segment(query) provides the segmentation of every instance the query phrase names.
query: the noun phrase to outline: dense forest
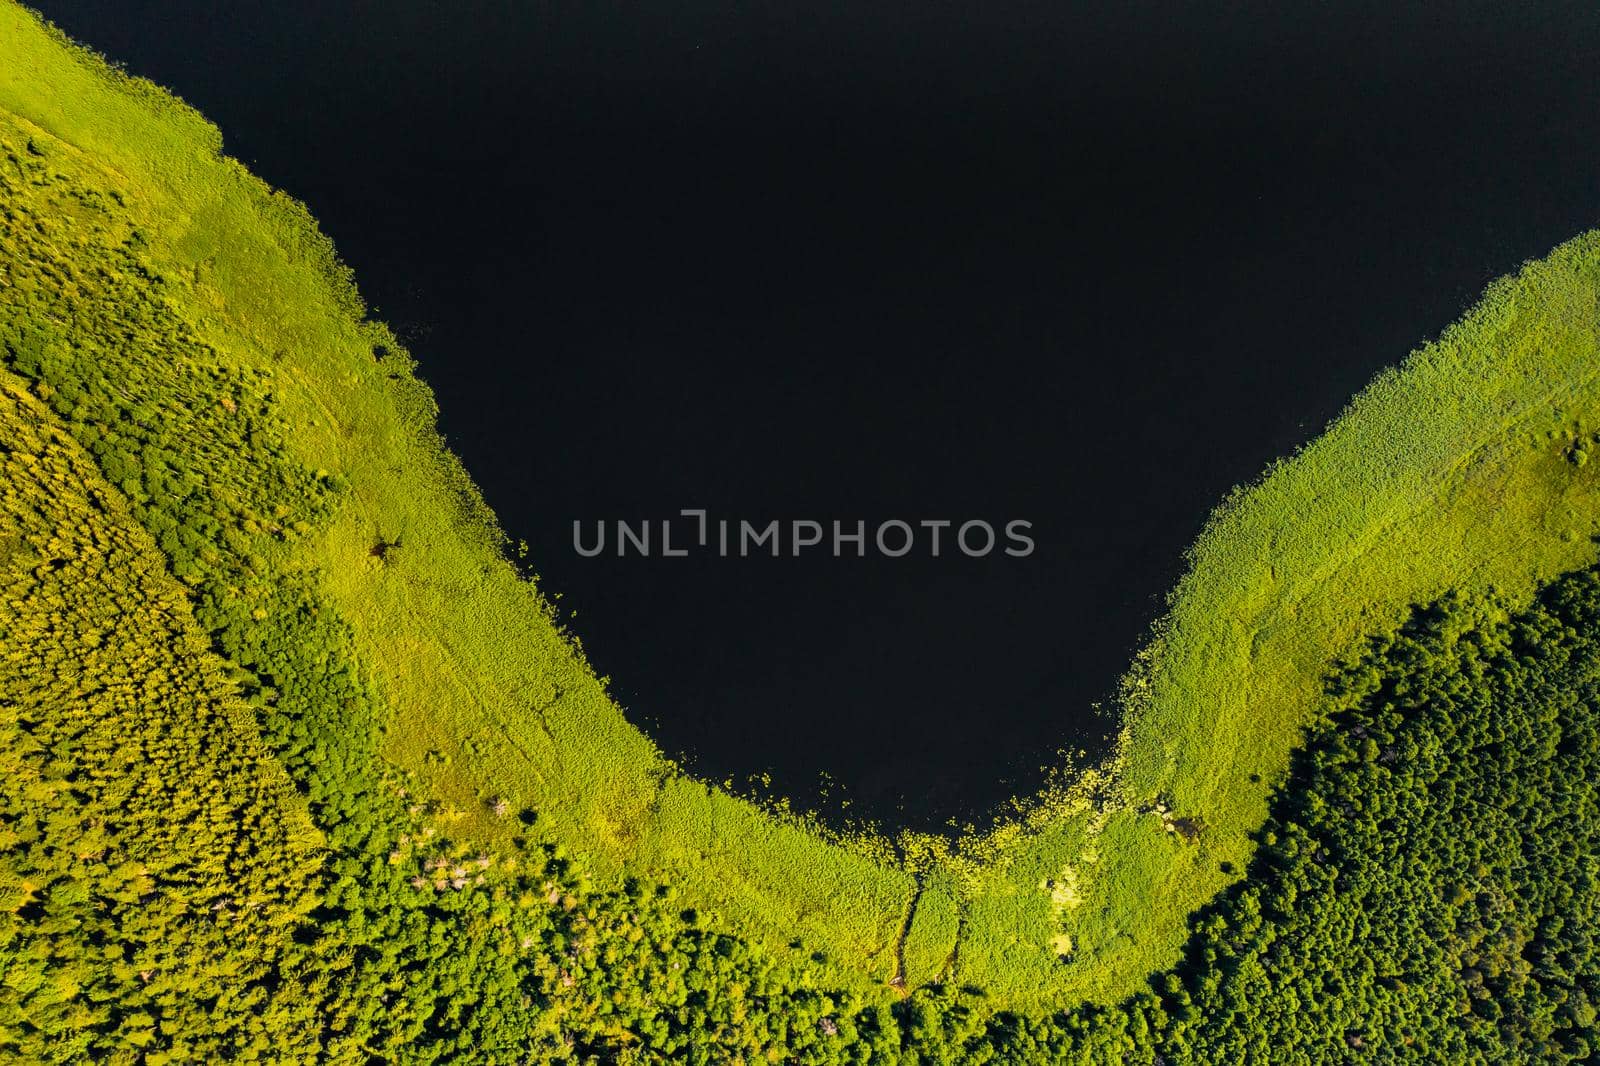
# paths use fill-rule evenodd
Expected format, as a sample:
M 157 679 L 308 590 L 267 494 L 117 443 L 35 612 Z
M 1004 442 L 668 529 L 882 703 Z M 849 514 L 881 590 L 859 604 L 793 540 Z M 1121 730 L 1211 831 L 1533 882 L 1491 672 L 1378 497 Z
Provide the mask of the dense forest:
M 1474 590 L 1425 598 L 1400 622 L 1377 615 L 1359 644 L 1326 652 L 1285 776 L 1260 785 L 1265 811 L 1243 852 L 1208 850 L 1219 830 L 1185 809 L 1125 812 L 1155 840 L 1227 887 L 1185 920 L 1181 960 L 1140 972 L 1132 993 L 1016 1001 L 955 964 L 972 911 L 924 886 L 872 981 L 799 933 L 779 948 L 736 927 L 679 880 L 627 871 L 550 830 L 556 806 L 505 790 L 445 795 L 391 756 L 395 698 L 336 603 L 317 553 L 342 511 L 372 505 L 338 461 L 307 462 L 288 399 L 325 356 L 271 345 L 247 358 L 219 346 L 210 258 L 175 273 L 153 250 L 159 236 L 131 209 L 119 178 L 24 119 L 0 113 L 0 976 L 0 1059 L 21 1062 L 1147 1063 L 1578 1062 L 1594 1060 L 1600 754 L 1600 568 L 1580 568 L 1521 592 Z M 1506 446 L 1539 461 L 1540 484 L 1591 486 L 1600 433 L 1565 413 L 1557 429 Z M 369 523 L 359 553 L 363 579 L 413 572 L 422 546 Z M 428 402 L 394 350 L 368 348 L 362 358 L 426 419 Z M 1556 535 L 1576 550 L 1594 519 L 1571 504 Z M 1068 973 L 1081 946 L 1060 934 L 1042 963 Z M 404 643 L 413 619 L 393 618 L 382 636 Z M 1051 878 L 1040 892 L 1067 907 L 1073 894 Z

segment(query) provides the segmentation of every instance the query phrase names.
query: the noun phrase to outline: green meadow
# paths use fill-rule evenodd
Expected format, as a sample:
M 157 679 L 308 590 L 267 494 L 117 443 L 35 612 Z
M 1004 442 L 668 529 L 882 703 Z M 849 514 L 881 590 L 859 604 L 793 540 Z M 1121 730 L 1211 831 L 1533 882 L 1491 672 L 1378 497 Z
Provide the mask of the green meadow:
M 53 425 L 98 505 L 57 501 L 128 530 L 163 597 L 180 590 L 196 606 L 170 608 L 195 677 L 228 672 L 228 686 L 186 695 L 238 724 L 234 746 L 257 764 L 250 828 L 273 839 L 267 883 L 322 884 L 315 906 L 275 889 L 288 912 L 335 925 L 360 911 L 378 869 L 385 917 L 322 956 L 331 972 L 361 974 L 362 959 L 426 909 L 401 897 L 468 899 L 483 870 L 486 896 L 468 952 L 481 971 L 531 965 L 559 1004 L 578 967 L 521 962 L 509 931 L 574 952 L 618 913 L 615 945 L 704 940 L 706 973 L 747 951 L 820 1042 L 852 1011 L 851 1034 L 892 1057 L 862 1018 L 906 1001 L 945 1020 L 1001 1010 L 1032 1016 L 1149 996 L 1152 977 L 1182 964 L 1204 907 L 1241 890 L 1297 751 L 1328 714 L 1329 677 L 1432 602 L 1495 603 L 1498 618 L 1534 608 L 1537 589 L 1594 563 L 1600 524 L 1600 234 L 1581 235 L 1491 286 L 1469 313 L 1372 382 L 1318 438 L 1221 502 L 1188 554 L 1187 571 L 1122 684 L 1123 732 L 1103 765 L 1060 768 L 1045 793 L 1018 797 L 997 828 L 947 837 L 837 834 L 684 773 L 623 715 L 550 605 L 552 591 L 520 576 L 493 515 L 435 429 L 437 407 L 400 342 L 367 313 L 352 279 L 306 209 L 225 155 L 220 132 L 163 89 L 126 77 L 11 3 L 0 4 L 0 337 L 8 451 L 17 450 L 16 410 Z M 609 1061 L 654 1039 L 619 1008 L 574 1037 L 551 1019 L 582 1012 L 535 999 L 507 1009 L 552 1055 Z M 432 1006 L 366 1050 L 381 1057 L 452 1024 L 485 1025 Z M 358 1055 L 326 1032 L 306 1045 L 305 1061 Z M 300 950 L 261 931 L 260 968 Z M 304 1013 L 335 998 L 307 975 Z M 938 998 L 981 989 L 982 1012 Z M 8 617 L 2 650 L 14 658 L 21 629 Z M 378 993 L 355 975 L 339 994 Z M 130 583 L 116 594 L 141 600 L 158 594 Z M 365 1032 L 353 1017 L 328 1031 Z

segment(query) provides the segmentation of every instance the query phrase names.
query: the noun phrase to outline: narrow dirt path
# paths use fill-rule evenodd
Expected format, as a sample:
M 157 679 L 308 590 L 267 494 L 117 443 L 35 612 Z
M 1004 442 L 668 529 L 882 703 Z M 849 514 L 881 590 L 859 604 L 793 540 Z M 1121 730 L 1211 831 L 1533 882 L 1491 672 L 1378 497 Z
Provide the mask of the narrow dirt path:
M 911 930 L 924 886 L 923 878 L 919 874 L 915 881 L 916 888 L 908 906 L 906 915 L 895 945 L 897 969 L 889 984 L 902 995 L 908 994 L 905 954 L 905 944 Z

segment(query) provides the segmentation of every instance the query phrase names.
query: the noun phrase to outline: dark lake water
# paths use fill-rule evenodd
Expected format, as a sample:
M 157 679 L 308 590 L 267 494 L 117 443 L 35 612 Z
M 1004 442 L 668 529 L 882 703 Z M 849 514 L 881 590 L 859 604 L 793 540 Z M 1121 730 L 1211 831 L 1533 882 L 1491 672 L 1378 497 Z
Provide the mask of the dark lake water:
M 1182 552 L 1225 490 L 1311 437 L 1372 374 L 1454 319 L 1491 279 L 1595 223 L 1600 212 L 1599 10 L 1592 5 L 1104 5 L 1098 13 L 1051 4 L 366 3 L 33 2 L 71 34 L 175 90 L 222 126 L 230 152 L 310 206 L 355 269 L 370 303 L 404 335 L 442 403 L 442 428 L 535 566 L 632 718 L 710 777 L 772 771 L 773 787 L 807 805 L 923 827 L 974 816 L 1034 784 L 1057 748 L 1095 748 L 1114 725 L 1097 714 L 1178 574 Z M 572 547 L 572 521 L 667 519 L 686 507 L 734 520 L 1030 520 L 1032 556 L 856 558 L 581 558 Z

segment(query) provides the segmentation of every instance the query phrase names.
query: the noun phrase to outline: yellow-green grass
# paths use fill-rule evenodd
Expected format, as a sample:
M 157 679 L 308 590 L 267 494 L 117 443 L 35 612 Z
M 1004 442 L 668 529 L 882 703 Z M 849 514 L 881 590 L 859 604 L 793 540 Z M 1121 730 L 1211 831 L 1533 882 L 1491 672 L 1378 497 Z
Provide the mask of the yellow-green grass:
M 350 487 L 330 528 L 295 545 L 292 565 L 316 572 L 329 605 L 353 626 L 365 671 L 391 707 L 385 750 L 423 789 L 460 809 L 459 831 L 487 837 L 514 831 L 487 811 L 495 798 L 537 811 L 536 831 L 590 856 L 603 877 L 633 872 L 673 883 L 708 919 L 778 950 L 824 951 L 842 978 L 882 990 L 901 970 L 908 985 L 944 978 L 981 986 L 1003 1004 L 1115 998 L 1178 957 L 1188 915 L 1239 870 L 1333 659 L 1449 587 L 1529 592 L 1536 581 L 1592 561 L 1600 483 L 1570 458 L 1575 433 L 1600 430 L 1600 356 L 1595 335 L 1600 236 L 1583 236 L 1495 287 L 1465 320 L 1373 384 L 1319 440 L 1219 508 L 1195 546 L 1165 621 L 1125 681 L 1127 724 L 1115 759 L 1081 788 L 1067 783 L 997 832 L 958 841 L 834 839 L 679 773 L 623 715 L 559 627 L 542 596 L 503 559 L 494 520 L 432 427 L 436 409 L 386 329 L 365 319 L 355 290 L 307 213 L 220 154 L 221 136 L 199 116 L 152 86 L 118 76 L 10 3 L 0 6 L 0 108 L 50 149 L 51 165 L 77 168 L 118 193 L 174 287 L 174 305 L 200 338 L 241 367 L 274 367 L 291 446 L 305 465 L 338 474 Z M 440 189 L 440 211 L 465 210 L 471 191 Z M 374 540 L 399 536 L 404 546 L 387 562 L 372 558 Z M 1204 823 L 1194 840 L 1165 828 L 1173 818 Z

